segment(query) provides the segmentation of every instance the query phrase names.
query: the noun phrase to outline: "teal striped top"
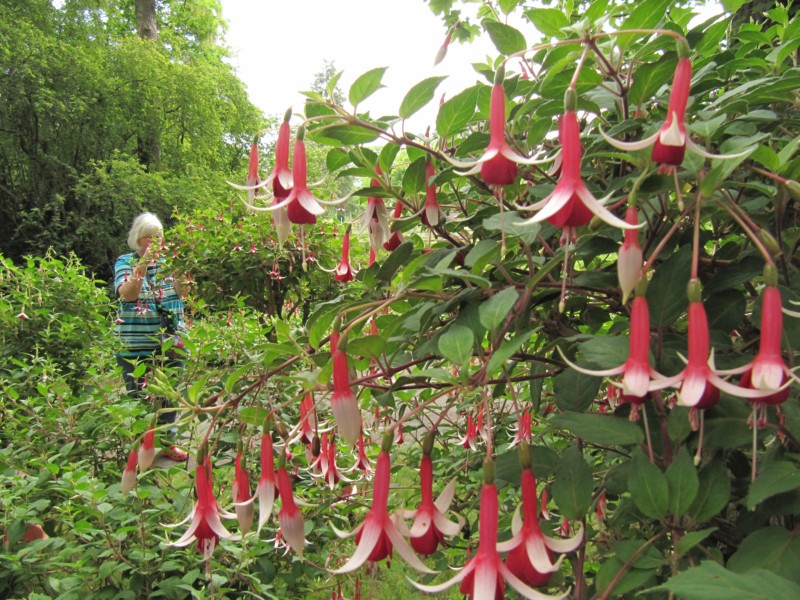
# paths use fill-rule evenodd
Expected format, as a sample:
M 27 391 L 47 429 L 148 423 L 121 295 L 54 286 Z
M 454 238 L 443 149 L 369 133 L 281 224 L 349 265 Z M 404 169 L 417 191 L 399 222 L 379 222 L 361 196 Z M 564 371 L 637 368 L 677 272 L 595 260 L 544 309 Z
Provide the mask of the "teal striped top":
M 174 288 L 172 275 L 162 276 L 160 272 L 163 263 L 157 262 L 148 266 L 138 300 L 129 302 L 119 299 L 115 332 L 120 341 L 122 347 L 118 354 L 125 357 L 147 356 L 155 352 L 160 346 L 161 318 L 157 308 L 157 302 L 165 310 L 175 316 L 178 331 L 184 332 L 184 304 Z M 115 264 L 115 289 L 118 295 L 120 286 L 130 278 L 134 267 L 141 258 L 134 252 L 119 257 Z

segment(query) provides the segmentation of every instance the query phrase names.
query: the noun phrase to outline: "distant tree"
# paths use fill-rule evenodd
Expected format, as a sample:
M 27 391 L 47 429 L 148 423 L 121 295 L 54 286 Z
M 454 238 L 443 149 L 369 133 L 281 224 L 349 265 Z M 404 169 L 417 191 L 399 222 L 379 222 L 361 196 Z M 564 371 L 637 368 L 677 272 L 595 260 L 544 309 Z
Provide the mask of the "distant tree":
M 337 70 L 333 61 L 324 60 L 324 65 L 323 69 L 315 74 L 314 82 L 312 84 L 311 89 L 336 104 L 342 104 L 345 99 L 344 95 L 337 82 L 339 73 Z M 333 82 L 332 90 L 330 89 Z

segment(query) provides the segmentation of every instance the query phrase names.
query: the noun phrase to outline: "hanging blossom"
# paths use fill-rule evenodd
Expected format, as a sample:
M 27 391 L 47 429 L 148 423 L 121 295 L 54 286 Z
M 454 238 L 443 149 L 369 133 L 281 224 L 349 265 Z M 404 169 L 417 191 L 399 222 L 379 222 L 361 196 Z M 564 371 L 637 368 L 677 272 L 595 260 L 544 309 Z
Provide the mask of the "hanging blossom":
M 403 241 L 402 231 L 392 228 L 391 235 L 383 245 L 384 249 L 391 252 L 401 245 Z M 398 200 L 395 206 L 393 216 L 393 225 L 397 227 L 397 222 L 402 213 L 403 206 L 402 202 Z
M 649 358 L 650 328 L 649 310 L 645 296 L 645 285 L 643 281 L 632 303 L 629 339 L 629 355 L 625 363 L 615 368 L 604 370 L 592 370 L 581 367 L 572 362 L 559 350 L 564 361 L 573 369 L 584 374 L 599 377 L 610 377 L 622 375 L 621 382 L 612 382 L 621 388 L 623 396 L 629 401 L 638 405 L 643 403 L 648 393 L 667 386 L 671 380 L 658 372 L 651 366 Z
M 350 227 L 348 226 L 343 237 L 341 261 L 334 271 L 334 280 L 341 282 L 347 282 L 352 281 L 354 277 L 353 270 L 350 263 Z
M 389 237 L 389 232 L 388 213 L 383 198 L 379 197 L 368 197 L 367 206 L 364 216 L 364 224 L 369 234 L 370 244 L 371 250 L 376 251 L 385 244 Z M 371 181 L 371 187 L 380 187 L 380 181 L 374 177 Z M 376 166 L 376 171 L 378 175 L 383 175 L 380 167 Z
M 205 449 L 201 448 L 198 459 L 195 476 L 195 482 L 197 499 L 193 509 L 187 518 L 171 527 L 176 527 L 191 521 L 188 529 L 178 540 L 169 544 L 176 547 L 184 547 L 195 541 L 203 554 L 204 560 L 208 560 L 213 553 L 214 549 L 220 538 L 233 540 L 237 540 L 241 537 L 230 533 L 221 522 L 221 517 L 230 519 L 237 518 L 234 514 L 221 510 L 213 494 L 212 485 L 212 471 L 210 459 Z
M 510 571 L 526 584 L 532 586 L 541 586 L 547 583 L 552 573 L 559 570 L 564 554 L 574 551 L 582 544 L 584 536 L 581 524 L 573 537 L 566 539 L 555 539 L 544 535 L 538 523 L 538 506 L 536 486 L 536 479 L 530 464 L 530 454 L 526 444 L 520 454 L 523 467 L 521 478 L 522 518 L 520 518 L 520 506 L 516 509 L 512 522 L 513 539 L 497 544 L 498 552 L 507 552 L 506 565 Z M 552 557 L 553 551 L 562 555 L 554 563 Z
M 252 498 L 250 492 L 251 488 L 250 483 L 249 474 L 243 462 L 243 453 L 240 449 L 235 456 L 235 476 L 232 488 L 232 494 L 234 502 L 234 510 L 243 536 L 252 526 L 254 514 L 254 495 Z
M 353 446 L 357 441 L 362 425 L 360 408 L 358 404 L 357 398 L 350 385 L 350 376 L 347 356 L 340 346 L 340 335 L 338 331 L 333 331 L 330 338 L 331 352 L 333 363 L 333 393 L 331 397 L 331 407 L 339 434 L 349 446 Z
M 348 573 L 361 567 L 366 561 L 377 562 L 392 557 L 394 548 L 411 568 L 426 573 L 435 573 L 418 558 L 401 533 L 396 522 L 388 513 L 388 501 L 390 482 L 390 459 L 389 450 L 392 444 L 392 433 L 387 433 L 384 437 L 382 448 L 377 460 L 371 507 L 364 521 L 350 533 L 340 531 L 332 525 L 332 529 L 341 539 L 355 535 L 357 547 L 355 552 L 341 568 L 332 572 L 336 574 Z
M 641 278 L 643 263 L 643 255 L 639 240 L 639 231 L 635 229 L 625 229 L 623 235 L 623 244 L 618 252 L 617 271 L 619 284 L 623 294 L 621 303 L 626 304 L 628 298 Z M 625 219 L 627 223 L 633 226 L 638 226 L 638 210 L 636 206 L 632 205 L 627 208 Z
M 685 123 L 685 114 L 689 96 L 692 73 L 692 65 L 688 55 L 689 51 L 685 41 L 678 43 L 679 60 L 675 71 L 667 109 L 667 118 L 659 130 L 651 136 L 638 142 L 623 142 L 610 137 L 600 130 L 601 135 L 612 146 L 625 151 L 636 151 L 652 146 L 651 160 L 659 165 L 659 174 L 671 174 L 682 164 L 687 147 L 694 153 L 704 158 L 727 159 L 737 158 L 748 153 L 750 149 L 741 153 L 726 155 L 717 155 L 709 153 L 693 142 L 687 134 Z
M 434 553 L 439 545 L 445 547 L 445 537 L 454 537 L 463 527 L 466 521 L 460 515 L 456 515 L 456 521 L 451 521 L 445 517 L 454 497 L 456 481 L 455 477 L 450 481 L 434 502 L 433 495 L 433 468 L 431 454 L 434 437 L 432 433 L 425 437 L 420 468 L 421 501 L 417 509 L 404 511 L 404 518 L 413 520 L 409 535 L 411 545 L 416 552 L 422 555 L 430 555 Z
M 365 477 L 370 477 L 374 471 L 373 463 L 366 454 L 363 432 L 360 432 L 359 435 L 357 447 L 357 458 L 355 464 L 348 471 L 361 470 Z
M 456 441 L 457 444 L 469 450 L 476 450 L 478 441 L 478 428 L 475 423 L 471 414 L 467 415 L 467 424 L 465 434 Z
M 294 499 L 291 483 L 285 464 L 286 458 L 283 454 L 277 472 L 277 485 L 281 501 L 281 508 L 278 515 L 281 539 L 302 558 L 305 540 L 304 525 L 304 518 Z
M 496 70 L 490 101 L 490 141 L 483 155 L 475 161 L 465 162 L 445 157 L 450 163 L 459 168 L 468 170 L 458 174 L 468 176 L 480 173 L 485 182 L 491 186 L 501 186 L 513 183 L 516 177 L 518 164 L 539 164 L 545 161 L 523 157 L 511 149 L 506 140 L 505 131 L 506 120 L 505 107 L 505 92 L 502 84 L 506 73 L 503 66 Z
M 433 161 L 429 159 L 426 163 L 425 168 L 425 179 L 426 199 L 421 214 L 421 219 L 424 224 L 429 227 L 436 227 L 439 223 L 444 221 L 437 199 L 437 194 L 434 181 L 436 176 L 434 168 Z
M 135 448 L 130 450 L 126 464 L 122 474 L 120 486 L 123 495 L 127 495 L 135 486 L 137 482 L 138 451 Z
M 152 464 L 155 458 L 155 449 L 154 445 L 155 435 L 155 431 L 153 425 L 150 425 L 146 431 L 138 451 L 138 458 L 139 468 L 143 471 L 148 469 Z
M 517 428 L 514 435 L 514 438 L 511 444 L 513 446 L 523 443 L 530 444 L 532 440 L 531 423 L 531 416 L 530 411 L 526 409 L 519 415 Z
M 260 446 L 260 462 L 261 472 L 254 496 L 251 500 L 258 497 L 259 509 L 259 516 L 257 532 L 259 533 L 273 512 L 274 503 L 277 486 L 275 475 L 273 443 L 271 433 L 267 425 L 261 435 Z
M 699 280 L 691 279 L 688 286 L 689 303 L 688 314 L 688 355 L 685 368 L 678 374 L 659 383 L 660 387 L 679 386 L 677 405 L 698 409 L 705 409 L 715 406 L 719 399 L 720 391 L 739 397 L 751 399 L 767 397 L 771 392 L 740 387 L 722 379 L 719 374 L 730 374 L 731 372 L 718 371 L 714 365 L 713 351 L 710 350 L 709 330 L 706 312 L 701 300 L 701 286 Z
M 497 547 L 498 521 L 499 517 L 497 489 L 494 483 L 494 465 L 490 458 L 484 462 L 484 481 L 481 493 L 479 528 L 480 539 L 477 552 L 470 558 L 465 566 L 454 578 L 437 585 L 422 585 L 412 580 L 411 583 L 420 590 L 427 593 L 439 593 L 455 584 L 460 583 L 460 592 L 474 600 L 503 599 L 505 595 L 505 581 L 523 597 L 533 600 L 564 599 L 569 596 L 569 592 L 555 597 L 543 594 L 525 584 L 502 562 Z
M 580 129 L 575 108 L 568 108 L 559 121 L 559 141 L 561 145 L 561 167 L 559 179 L 555 188 L 546 198 L 525 209 L 539 211 L 524 223 L 533 223 L 547 221 L 555 226 L 572 231 L 576 228 L 588 224 L 595 215 L 611 226 L 623 229 L 637 228 L 616 216 L 603 206 L 607 200 L 600 201 L 589 191 L 581 176 L 581 156 Z M 565 103 L 569 106 L 571 102 L 569 92 Z

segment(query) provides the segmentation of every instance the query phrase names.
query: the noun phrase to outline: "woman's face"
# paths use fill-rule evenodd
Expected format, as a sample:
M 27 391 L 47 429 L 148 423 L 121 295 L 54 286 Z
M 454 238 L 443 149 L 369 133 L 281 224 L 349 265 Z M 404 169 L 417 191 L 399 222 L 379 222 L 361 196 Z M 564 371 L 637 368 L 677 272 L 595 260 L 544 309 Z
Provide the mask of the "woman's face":
M 152 242 L 160 243 L 161 235 L 159 232 L 155 232 L 139 238 L 138 239 L 139 250 L 138 253 L 140 256 L 144 256 L 147 252 Z M 154 247 L 154 251 L 158 248 Z

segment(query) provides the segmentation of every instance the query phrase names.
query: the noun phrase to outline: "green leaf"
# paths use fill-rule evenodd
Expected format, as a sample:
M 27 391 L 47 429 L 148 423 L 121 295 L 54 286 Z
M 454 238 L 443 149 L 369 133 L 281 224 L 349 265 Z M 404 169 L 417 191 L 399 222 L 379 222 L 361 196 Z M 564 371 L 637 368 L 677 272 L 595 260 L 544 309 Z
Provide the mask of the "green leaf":
M 426 158 L 420 157 L 408 166 L 404 174 L 402 181 L 402 187 L 406 194 L 412 195 L 421 192 L 425 187 L 425 172 Z
M 562 37 L 562 29 L 570 25 L 569 19 L 561 10 L 554 8 L 532 8 L 524 12 L 525 16 L 532 22 L 535 28 L 545 36 L 550 37 Z
M 695 546 L 704 540 L 718 529 L 717 527 L 710 527 L 705 529 L 684 534 L 680 539 L 675 546 L 675 550 L 679 556 L 683 556 L 685 554 Z
M 672 0 L 647 0 L 637 3 L 629 15 L 622 23 L 619 30 L 641 29 L 648 29 L 657 27 L 668 13 Z M 640 36 L 637 34 L 617 36 L 617 42 L 623 50 L 635 39 Z
M 756 569 L 743 574 L 735 573 L 712 561 L 705 561 L 698 566 L 681 571 L 662 585 L 649 591 L 667 590 L 683 600 L 729 600 L 733 598 L 740 600 L 795 600 L 800 597 L 800 586 L 784 578 L 763 569 Z
M 734 171 L 755 149 L 754 145 L 749 152 L 745 152 L 743 155 L 728 159 L 716 159 L 712 160 L 712 167 L 700 184 L 700 192 L 707 197 L 711 196 L 720 186 L 725 179 L 734 172 Z
M 704 467 L 698 474 L 699 480 L 698 492 L 694 501 L 688 512 L 695 522 L 704 523 L 720 512 L 728 504 L 731 488 L 730 479 L 725 465 L 720 460 L 715 460 Z
M 774 461 L 763 465 L 755 480 L 751 483 L 746 500 L 746 505 L 748 509 L 752 510 L 761 502 L 775 495 L 797 489 L 800 485 L 800 470 L 795 463 L 784 461 Z
M 769 526 L 753 532 L 744 539 L 728 562 L 727 567 L 734 572 L 743 573 L 762 568 L 800 584 L 800 538 L 797 534 L 778 526 Z
M 418 111 L 432 100 L 436 89 L 441 82 L 448 77 L 445 76 L 436 76 L 427 78 L 413 86 L 406 94 L 401 103 L 399 111 L 399 116 L 403 119 L 407 119 Z
M 351 162 L 349 155 L 340 148 L 333 148 L 326 154 L 326 168 L 329 172 L 333 172 L 343 167 Z
M 666 474 L 669 490 L 669 509 L 672 516 L 680 517 L 686 513 L 696 498 L 699 486 L 699 478 L 692 459 L 689 455 L 685 446 L 681 446 L 671 465 L 667 468 Z
M 357 145 L 371 142 L 378 138 L 379 134 L 377 131 L 356 125 L 334 125 L 318 131 L 310 132 L 308 136 L 310 139 L 319 143 L 330 145 Z
M 261 427 L 269 413 L 268 409 L 256 406 L 248 406 L 240 409 L 238 415 L 241 422 L 257 427 Z
M 594 368 L 604 370 L 618 367 L 627 361 L 629 354 L 630 339 L 626 336 L 597 335 L 580 344 L 578 353 L 581 358 L 581 363 L 588 363 Z
M 479 241 L 468 253 L 464 260 L 465 266 L 469 268 L 472 272 L 476 274 L 480 273 L 488 262 L 499 256 L 500 250 L 500 245 L 499 241 L 492 239 L 485 239 Z
M 563 410 L 582 411 L 587 409 L 593 402 L 600 388 L 601 378 L 590 376 L 568 368 L 553 379 L 553 389 L 556 405 Z
M 385 340 L 379 335 L 368 335 L 348 340 L 347 348 L 347 354 L 354 356 L 361 356 L 374 358 L 378 357 L 384 352 L 386 344 Z
M 400 146 L 393 143 L 387 143 L 382 148 L 379 156 L 378 163 L 383 173 L 387 173 L 390 171 L 394 161 L 400 150 Z
M 646 296 L 650 310 L 651 322 L 653 326 L 668 326 L 675 322 L 688 306 L 686 287 L 688 283 L 691 271 L 691 247 L 687 245 L 683 247 L 661 264 L 656 266 L 654 275 L 647 289 Z
M 480 304 L 479 309 L 480 322 L 489 331 L 493 330 L 504 322 L 509 313 L 516 303 L 520 295 L 514 287 L 507 287 L 498 293 L 492 296 Z
M 508 25 L 492 20 L 486 19 L 482 23 L 498 51 L 504 55 L 508 55 L 527 49 L 527 43 L 523 34 L 516 29 Z
M 436 121 L 436 128 L 439 135 L 443 137 L 447 137 L 460 132 L 464 129 L 473 117 L 475 113 L 478 94 L 478 87 L 471 87 L 461 92 L 452 98 L 444 102 L 439 109 Z
M 351 104 L 355 106 L 371 95 L 376 91 L 382 87 L 382 79 L 387 67 L 379 67 L 366 72 L 359 76 L 350 87 L 349 94 L 349 100 Z
M 664 85 L 671 81 L 677 62 L 675 55 L 669 55 L 657 62 L 645 64 L 640 66 L 636 69 L 633 82 L 629 94 L 631 105 L 640 105 L 648 100 Z
M 592 504 L 592 496 L 594 484 L 591 470 L 580 451 L 573 445 L 563 453 L 556 471 L 557 476 L 551 487 L 553 498 L 564 516 L 572 520 L 579 520 L 586 515 Z
M 494 351 L 487 365 L 486 370 L 487 374 L 492 374 L 499 370 L 502 366 L 506 364 L 513 354 L 518 351 L 520 347 L 524 345 L 533 333 L 533 330 L 521 334 L 510 341 L 504 341 L 501 346 Z
M 625 418 L 595 413 L 588 413 L 565 411 L 564 413 L 556 415 L 551 419 L 551 424 L 568 430 L 576 436 L 590 443 L 605 445 L 629 445 L 642 443 L 644 439 L 643 432 L 639 426 Z
M 472 331 L 468 327 L 461 325 L 453 325 L 446 330 L 439 338 L 438 343 L 438 348 L 442 356 L 458 366 L 462 366 L 471 358 L 474 341 L 474 336 Z
M 390 283 L 397 270 L 407 262 L 413 251 L 413 242 L 406 241 L 396 248 L 383 262 L 376 276 L 378 280 Z
M 629 491 L 636 507 L 647 517 L 657 519 L 665 517 L 669 510 L 668 501 L 669 488 L 667 479 L 657 466 L 653 465 L 642 451 L 636 449 L 633 454 L 631 462 L 632 464 L 629 475 Z

